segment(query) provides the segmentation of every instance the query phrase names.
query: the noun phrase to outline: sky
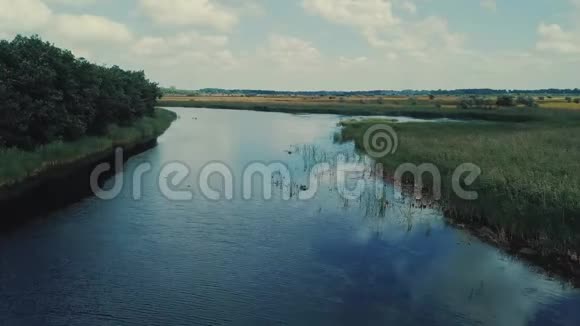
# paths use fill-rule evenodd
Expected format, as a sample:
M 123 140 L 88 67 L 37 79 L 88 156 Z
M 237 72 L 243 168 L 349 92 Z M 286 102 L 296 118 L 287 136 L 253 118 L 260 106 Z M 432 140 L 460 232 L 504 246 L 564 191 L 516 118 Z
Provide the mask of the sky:
M 60 47 L 69 49 L 76 55 L 100 64 L 114 65 L 133 70 L 144 70 L 149 78 L 167 87 L 172 86 L 184 89 L 215 88 L 294 90 L 440 89 L 477 88 L 535 89 L 540 88 L 580 88 L 580 0 L 239 0 L 0 0 L 0 39 L 11 39 L 17 34 L 29 35 L 36 34 Z

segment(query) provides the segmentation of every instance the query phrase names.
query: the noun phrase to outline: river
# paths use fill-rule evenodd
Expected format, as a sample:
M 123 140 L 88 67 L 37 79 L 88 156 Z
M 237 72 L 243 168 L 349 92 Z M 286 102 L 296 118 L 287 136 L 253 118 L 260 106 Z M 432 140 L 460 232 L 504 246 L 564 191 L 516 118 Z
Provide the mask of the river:
M 336 189 L 323 182 L 313 198 L 285 200 L 277 193 L 270 200 L 255 194 L 249 200 L 241 196 L 243 170 L 253 162 L 282 162 L 288 166 L 294 180 L 306 180 L 304 159 L 308 154 L 353 152 L 351 144 L 335 145 L 333 139 L 340 117 L 329 115 L 305 115 L 174 108 L 180 117 L 159 140 L 158 146 L 129 160 L 125 165 L 124 186 L 119 195 L 109 201 L 91 197 L 0 235 L 0 325 L 383 325 L 580 325 L 580 292 L 561 280 L 550 278 L 537 269 L 445 224 L 438 209 L 415 209 L 393 191 L 387 208 L 378 214 L 366 200 L 346 201 L 340 198 Z M 234 181 L 233 198 L 215 200 L 205 197 L 198 185 L 200 171 L 211 162 L 221 162 L 231 170 Z M 158 184 L 172 177 L 161 172 L 170 162 L 190 169 L 188 179 L 171 189 L 194 194 L 190 200 L 169 200 Z M 135 201 L 134 171 L 149 162 L 153 170 L 144 174 L 139 199 Z M 210 184 L 223 190 L 225 186 L 213 176 Z

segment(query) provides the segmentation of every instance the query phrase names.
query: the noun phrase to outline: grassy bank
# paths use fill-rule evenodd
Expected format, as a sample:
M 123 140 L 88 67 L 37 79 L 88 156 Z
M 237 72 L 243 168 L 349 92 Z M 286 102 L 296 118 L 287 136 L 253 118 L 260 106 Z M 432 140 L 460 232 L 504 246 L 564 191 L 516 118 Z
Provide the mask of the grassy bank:
M 108 150 L 118 146 L 128 146 L 156 138 L 165 131 L 176 117 L 173 112 L 157 108 L 153 116 L 141 118 L 130 126 L 122 127 L 111 125 L 103 136 L 86 136 L 72 142 L 55 142 L 39 147 L 32 151 L 12 148 L 0 148 L 0 188 L 17 183 L 31 176 L 36 175 L 57 166 L 77 161 L 94 154 Z
M 580 176 L 577 172 L 580 153 L 578 142 L 580 135 L 580 126 L 568 120 L 521 123 L 450 122 L 433 124 L 417 123 L 394 124 L 386 120 L 374 119 L 368 121 L 344 121 L 341 137 L 343 141 L 353 140 L 359 149 L 363 148 L 363 138 L 368 128 L 377 123 L 391 124 L 399 136 L 398 152 L 379 160 L 392 170 L 401 164 L 409 162 L 414 164 L 433 163 L 439 168 L 444 177 L 444 198 L 450 215 L 466 222 L 476 222 L 490 227 L 507 242 L 520 242 L 522 246 L 531 247 L 547 255 L 554 253 L 567 255 L 569 251 L 580 252 Z M 480 198 L 476 201 L 462 201 L 455 197 L 449 187 L 452 172 L 462 163 L 472 163 L 481 167 L 483 174 L 471 188 L 479 192 Z
M 527 108 L 523 107 L 501 108 L 496 110 L 460 109 L 452 105 L 444 106 L 437 106 L 433 103 L 421 102 L 411 103 L 407 100 L 397 101 L 385 100 L 380 105 L 376 100 L 359 102 L 348 101 L 344 102 L 312 100 L 284 100 L 272 98 L 231 98 L 208 99 L 167 98 L 158 102 L 159 106 L 170 107 L 213 108 L 235 110 L 246 110 L 266 112 L 329 114 L 360 116 L 403 116 L 426 119 L 441 119 L 446 118 L 451 119 L 517 122 L 540 121 L 562 121 L 564 116 L 568 120 L 580 121 L 580 110 L 571 110 L 559 108 Z

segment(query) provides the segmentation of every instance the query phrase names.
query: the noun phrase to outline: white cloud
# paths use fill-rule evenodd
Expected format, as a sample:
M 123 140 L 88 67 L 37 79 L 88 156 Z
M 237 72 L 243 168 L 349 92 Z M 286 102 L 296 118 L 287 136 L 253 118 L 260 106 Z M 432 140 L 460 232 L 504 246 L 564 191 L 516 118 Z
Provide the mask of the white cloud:
M 539 39 L 536 45 L 537 50 L 555 52 L 561 54 L 576 54 L 580 53 L 580 36 L 572 33 L 564 31 L 560 25 L 556 24 L 549 24 L 541 23 L 538 28 Z
M 158 24 L 169 25 L 192 25 L 212 27 L 221 30 L 229 30 L 237 23 L 239 18 L 234 9 L 221 5 L 214 0 L 140 0 L 139 4 L 142 11 Z
M 218 68 L 220 71 L 229 70 L 237 66 L 238 62 L 234 55 L 229 50 L 225 49 L 214 52 L 204 51 L 205 50 L 194 49 L 175 53 L 172 55 L 162 57 L 157 61 L 143 63 L 146 65 L 155 66 L 151 69 L 157 69 L 161 67 L 165 68 L 169 67 L 173 69 L 178 69 L 183 72 L 201 70 L 209 70 L 213 69 L 213 73 L 218 73 Z
M 446 20 L 438 17 L 430 17 L 416 22 L 405 22 L 390 29 L 366 30 L 364 34 L 371 46 L 384 49 L 391 53 L 397 53 L 421 59 L 425 59 L 436 53 L 460 53 L 464 51 L 462 47 L 465 39 L 463 35 L 451 32 L 449 28 Z
M 320 51 L 310 42 L 294 37 L 282 35 L 271 35 L 267 47 L 263 53 L 270 60 L 280 67 L 288 69 L 292 69 L 315 68 L 320 61 L 321 57 Z
M 496 0 L 481 0 L 480 2 L 480 6 L 485 9 L 488 10 L 493 11 L 497 11 L 497 4 Z
M 178 47 L 172 37 L 155 37 L 136 46 L 143 54 L 137 55 L 132 51 L 134 58 L 156 79 L 163 83 L 181 86 L 210 86 L 240 88 L 308 89 L 441 88 L 471 88 L 480 87 L 517 88 L 568 87 L 575 82 L 574 63 L 550 52 L 542 52 L 527 48 L 505 52 L 495 48 L 485 52 L 467 50 L 467 36 L 462 34 L 442 16 L 436 17 L 421 16 L 420 0 L 301 0 L 302 7 L 308 14 L 318 16 L 332 24 L 347 26 L 361 34 L 371 47 L 358 49 L 356 55 L 343 53 L 331 46 L 319 49 L 317 44 L 307 40 L 305 35 L 296 34 L 288 36 L 285 31 L 270 36 L 263 45 L 249 44 L 247 52 L 231 50 L 228 42 L 222 46 L 212 43 L 199 47 Z M 231 0 L 228 4 L 229 12 L 241 17 L 238 0 Z M 573 35 L 573 28 L 559 28 L 566 34 Z M 323 33 L 339 33 L 331 25 Z M 473 8 L 476 12 L 481 2 L 472 1 Z M 159 54 L 161 48 L 178 49 L 164 52 Z M 214 25 L 196 24 L 202 26 L 218 28 Z M 204 31 L 200 30 L 198 37 L 204 36 Z M 251 51 L 252 46 L 258 47 L 258 51 Z M 267 25 L 263 28 L 281 27 Z M 239 37 L 237 33 L 230 37 Z M 555 72 L 559 78 L 554 79 Z
M 229 4 L 234 7 L 236 12 L 240 15 L 246 16 L 257 17 L 263 16 L 267 14 L 265 8 L 257 2 L 253 0 L 230 0 Z
M 94 51 L 102 51 L 103 45 L 120 45 L 128 43 L 132 40 L 132 34 L 125 25 L 111 20 L 105 17 L 90 15 L 73 15 L 56 13 L 47 6 L 46 2 L 57 2 L 61 3 L 67 0 L 21 0 L 17 1 L 5 0 L 0 0 L 0 28 L 2 32 L 2 38 L 10 39 L 18 33 L 27 35 L 32 34 L 38 34 L 46 40 L 68 49 L 77 55 L 91 58 Z M 91 0 L 82 0 L 83 4 Z
M 334 23 L 353 26 L 358 29 L 372 47 L 386 49 L 391 55 L 399 53 L 423 60 L 429 57 L 433 51 L 447 51 L 460 52 L 464 37 L 460 34 L 451 32 L 445 19 L 437 17 L 430 17 L 423 19 L 405 20 L 395 15 L 391 0 L 304 0 L 303 5 L 306 11 L 320 16 Z M 401 9 L 412 13 L 417 11 L 415 4 L 408 1 L 395 2 Z
M 398 19 L 393 15 L 391 2 L 383 0 L 303 0 L 303 6 L 308 13 L 319 15 L 326 19 L 335 23 L 352 25 L 364 28 L 379 27 L 385 27 L 394 25 L 398 23 Z
M 122 43 L 130 41 L 133 37 L 131 33 L 125 25 L 115 22 L 103 17 L 88 15 L 59 15 L 54 18 L 53 26 L 51 31 L 56 37 L 65 39 L 69 41 L 74 41 L 83 43 L 102 42 Z
M 387 60 L 392 61 L 396 60 L 400 57 L 399 56 L 397 53 L 393 52 L 387 52 L 386 57 Z
M 408 12 L 408 13 L 415 14 L 417 13 L 417 7 L 413 2 L 409 1 L 403 1 L 400 5 L 402 9 Z
M 143 37 L 134 44 L 132 48 L 133 52 L 138 55 L 149 56 L 161 56 L 183 52 L 187 52 L 205 50 L 210 51 L 218 49 L 222 49 L 228 44 L 228 37 L 219 35 L 202 35 L 196 32 L 191 32 L 187 33 L 180 33 L 176 35 L 167 37 Z
M 535 44 L 506 52 L 499 48 L 482 51 L 468 50 L 467 35 L 458 33 L 461 22 L 447 20 L 444 16 L 430 17 L 422 14 L 429 8 L 420 8 L 427 0 L 298 0 L 305 12 L 331 23 L 316 25 L 318 37 L 326 35 L 340 38 L 343 32 L 334 25 L 342 25 L 353 29 L 369 44 L 365 47 L 357 43 L 356 52 L 341 52 L 342 47 L 325 44 L 325 48 L 307 40 L 307 34 L 298 34 L 284 21 L 271 23 L 272 19 L 261 19 L 268 12 L 262 7 L 266 0 L 132 0 L 133 7 L 115 22 L 111 16 L 97 17 L 95 10 L 112 12 L 120 1 L 108 0 L 0 0 L 0 38 L 11 38 L 17 33 L 28 34 L 37 33 L 47 40 L 100 64 L 118 64 L 129 69 L 145 69 L 152 79 L 167 85 L 186 87 L 232 87 L 309 89 L 316 88 L 339 89 L 398 88 L 517 87 L 568 87 L 577 82 L 576 69 L 580 60 L 580 26 L 575 20 L 567 21 L 566 17 L 580 14 L 580 0 L 564 0 L 568 5 L 568 16 L 563 12 L 557 24 L 543 23 L 528 32 L 538 36 Z M 274 30 L 270 37 L 259 40 L 260 33 L 236 26 L 250 16 L 266 30 Z M 471 3 L 476 14 L 479 7 L 495 10 L 495 0 L 478 0 Z M 291 16 L 283 19 L 299 21 L 303 17 Z M 548 15 L 556 18 L 557 11 Z M 344 42 L 353 42 L 346 37 Z
M 359 66 L 364 64 L 368 62 L 369 60 L 367 56 L 353 57 L 353 58 L 341 56 L 340 58 L 339 56 L 339 66 L 342 68 L 349 68 Z
M 187 33 L 181 33 L 167 37 L 148 36 L 140 39 L 132 45 L 131 52 L 136 60 L 143 62 L 144 65 L 152 65 L 190 67 L 209 66 L 221 69 L 230 69 L 238 65 L 238 60 L 227 47 L 229 41 L 227 36 L 219 35 L 204 35 L 197 32 L 189 32 Z
M 97 2 L 97 0 L 43 0 L 47 3 L 52 3 L 64 5 L 69 5 L 78 7 L 90 4 L 93 4 Z
M 20 0 L 16 1 L 12 0 L 0 0 L 0 28 L 4 33 L 11 32 L 25 32 L 34 30 L 42 26 L 48 22 L 52 14 L 51 10 L 42 2 L 38 0 Z
M 183 69 L 187 67 L 193 67 L 197 68 L 201 66 L 208 68 L 212 67 L 217 70 L 228 70 L 238 65 L 238 60 L 234 55 L 227 47 L 229 40 L 227 36 L 219 35 L 206 35 L 193 31 L 165 37 L 153 36 L 143 37 L 135 42 L 130 49 L 131 57 L 145 66 L 153 67 L 153 71 L 160 66 L 167 67 L 181 67 L 175 69 Z

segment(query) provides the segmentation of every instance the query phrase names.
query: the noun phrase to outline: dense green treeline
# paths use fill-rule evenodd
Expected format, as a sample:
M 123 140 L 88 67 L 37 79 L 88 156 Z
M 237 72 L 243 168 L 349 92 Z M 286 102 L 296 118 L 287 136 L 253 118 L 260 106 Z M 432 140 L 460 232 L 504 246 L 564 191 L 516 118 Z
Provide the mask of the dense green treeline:
M 125 71 L 116 66 L 106 67 L 93 64 L 82 58 L 77 58 L 69 51 L 60 49 L 47 42 L 42 41 L 39 37 L 27 37 L 17 36 L 12 42 L 0 41 L 0 146 L 29 148 L 55 141 L 73 141 L 87 134 L 94 135 L 102 134 L 110 124 L 125 126 L 144 116 L 153 114 L 156 101 L 161 95 L 158 85 L 149 81 L 143 72 Z

